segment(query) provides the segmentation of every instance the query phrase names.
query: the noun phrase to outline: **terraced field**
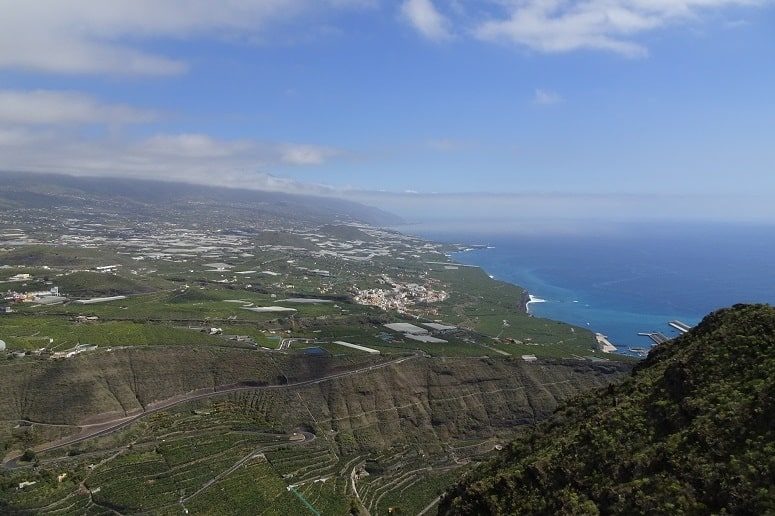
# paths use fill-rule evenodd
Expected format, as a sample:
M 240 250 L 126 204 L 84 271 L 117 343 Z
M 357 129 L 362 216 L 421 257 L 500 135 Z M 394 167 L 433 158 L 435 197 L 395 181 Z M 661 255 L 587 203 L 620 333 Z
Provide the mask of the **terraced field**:
M 415 357 L 405 362 L 377 368 L 356 361 L 329 366 L 326 370 L 313 367 L 318 359 L 306 358 L 306 373 L 294 373 L 297 378 L 322 374 L 327 380 L 267 388 L 258 386 L 196 398 L 153 413 L 119 430 L 72 445 L 39 452 L 35 468 L 22 464 L 1 477 L 8 486 L 27 481 L 37 482 L 22 489 L 3 489 L 3 503 L 38 513 L 72 513 L 116 511 L 126 514 L 142 513 L 177 514 L 185 508 L 193 514 L 343 514 L 355 506 L 376 515 L 399 509 L 408 513 L 418 512 L 433 502 L 450 479 L 490 454 L 520 426 L 548 414 L 554 404 L 578 391 L 578 384 L 602 385 L 620 373 L 615 366 L 592 366 L 582 362 L 562 364 L 525 364 L 505 359 L 439 359 Z M 523 422 L 514 419 L 514 414 L 522 414 Z M 88 421 L 94 417 L 84 413 L 81 418 Z

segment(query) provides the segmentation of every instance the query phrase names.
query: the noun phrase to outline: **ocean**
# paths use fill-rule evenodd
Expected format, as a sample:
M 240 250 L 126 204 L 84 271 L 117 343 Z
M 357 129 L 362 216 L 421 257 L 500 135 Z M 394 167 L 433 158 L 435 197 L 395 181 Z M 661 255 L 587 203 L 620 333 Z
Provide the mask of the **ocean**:
M 572 234 L 461 234 L 417 227 L 407 231 L 435 241 L 468 245 L 488 245 L 492 248 L 468 250 L 451 255 L 458 262 L 480 266 L 494 278 L 522 286 L 539 301 L 529 305 L 530 312 L 536 316 L 567 322 L 605 334 L 621 353 L 637 354 L 639 349 L 649 349 L 653 343 L 648 337 L 638 336 L 639 332 L 660 332 L 671 338 L 678 333 L 666 323 L 676 319 L 695 326 L 710 311 L 737 303 L 761 302 L 775 304 L 775 228 L 760 226 L 667 224 L 632 226 L 611 232 Z

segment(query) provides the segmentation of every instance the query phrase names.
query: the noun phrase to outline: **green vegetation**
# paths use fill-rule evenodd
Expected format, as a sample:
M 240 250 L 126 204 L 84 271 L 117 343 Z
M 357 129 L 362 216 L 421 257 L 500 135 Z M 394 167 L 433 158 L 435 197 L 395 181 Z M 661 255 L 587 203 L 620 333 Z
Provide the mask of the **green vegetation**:
M 151 292 L 154 288 L 149 281 L 140 281 L 111 273 L 103 273 L 84 271 L 80 271 L 70 274 L 66 274 L 53 279 L 59 287 L 61 294 L 82 298 L 117 296 Z M 153 283 L 159 283 L 158 279 Z
M 95 248 L 80 248 L 59 246 L 33 245 L 7 251 L 0 252 L 0 263 L 18 266 L 34 266 L 67 267 L 78 266 L 84 267 L 105 265 L 104 260 L 109 259 L 116 263 L 117 257 L 110 251 L 105 251 Z
M 375 240 L 372 236 L 357 228 L 346 225 L 339 225 L 329 224 L 321 227 L 318 231 L 323 234 L 340 240 L 353 241 L 358 241 L 371 242 Z
M 395 481 L 396 488 L 385 492 L 375 505 L 376 513 L 383 514 L 416 515 L 435 499 L 432 495 L 441 496 L 450 484 L 454 483 L 468 468 L 462 467 L 444 468 L 437 472 L 432 469 L 418 471 L 400 478 Z M 436 514 L 432 509 L 429 514 Z
M 339 200 L 325 208 L 285 199 L 281 204 L 247 202 L 253 193 L 232 197 L 206 189 L 181 197 L 183 186 L 120 184 L 120 202 L 104 184 L 83 191 L 80 179 L 32 185 L 27 177 L 0 182 L 1 233 L 0 262 L 3 295 L 0 336 L 8 347 L 0 356 L 0 513 L 71 514 L 300 514 L 415 513 L 434 505 L 443 487 L 527 427 L 551 414 L 560 402 L 591 388 L 607 385 L 631 369 L 627 359 L 613 355 L 598 363 L 581 357 L 598 355 L 590 331 L 525 315 L 523 289 L 490 279 L 481 269 L 454 266 L 445 255 L 449 247 L 354 222 L 346 203 Z M 419 342 L 383 326 L 390 322 L 444 323 L 458 328 L 428 329 L 431 335 L 447 342 Z M 335 343 L 350 342 L 381 351 L 377 356 Z M 322 357 L 306 353 L 308 347 L 322 347 Z M 523 361 L 520 354 L 538 355 L 538 362 Z
M 278 474 L 264 461 L 257 460 L 247 464 L 212 488 L 185 505 L 194 514 L 221 515 L 248 514 L 255 514 L 258 508 L 262 514 L 282 516 L 289 515 L 305 515 L 310 513 L 296 497 L 286 489 L 286 485 Z
M 11 349 L 23 349 L 30 350 L 46 347 L 53 351 L 64 351 L 78 344 L 90 344 L 100 346 L 186 345 L 219 345 L 223 340 L 197 331 L 157 324 L 116 321 L 92 322 L 76 322 L 64 318 L 50 317 L 33 317 L 22 315 L 11 315 L 0 318 L 0 336 Z
M 604 385 L 617 377 L 627 366 L 581 362 L 530 364 L 504 358 L 411 358 L 398 366 L 364 369 L 386 359 L 362 354 L 320 359 L 296 355 L 212 347 L 162 346 L 91 353 L 63 361 L 27 361 L 22 375 L 0 376 L 0 410 L 6 417 L 73 425 L 69 432 L 98 415 L 124 416 L 123 410 L 139 410 L 158 400 L 217 385 L 249 380 L 255 388 L 185 403 L 150 415 L 115 433 L 37 455 L 39 465 L 0 473 L 9 488 L 0 492 L 0 501 L 11 508 L 35 510 L 51 505 L 58 509 L 78 499 L 79 507 L 113 507 L 125 514 L 149 509 L 164 514 L 181 509 L 179 498 L 190 511 L 220 514 L 246 511 L 250 504 L 268 504 L 267 510 L 302 515 L 309 511 L 288 487 L 292 486 L 322 514 L 341 514 L 362 503 L 382 515 L 388 507 L 423 508 L 434 500 L 454 469 L 460 473 L 458 462 L 482 457 L 521 427 L 549 415 L 558 402 L 583 389 Z M 11 434 L 5 452 L 37 447 L 58 437 L 42 432 L 44 425 L 31 425 L 25 434 Z M 42 482 L 44 470 L 83 480 L 95 502 L 83 502 L 76 484 Z M 260 386 L 333 375 L 345 371 L 361 372 L 302 387 L 265 389 Z M 380 465 L 356 484 L 364 490 L 359 503 L 349 487 L 350 473 L 363 463 Z M 290 442 L 289 436 L 301 429 L 313 433 L 316 439 L 307 443 Z M 21 491 L 12 487 L 25 480 L 38 482 Z
M 21 324 L 16 317 L 0 319 L 0 336 L 13 349 L 38 349 L 46 346 L 46 336 L 58 350 L 80 341 L 99 345 L 192 344 L 214 343 L 206 335 L 186 334 L 185 328 L 220 327 L 228 334 L 247 335 L 259 346 L 275 348 L 279 345 L 268 337 L 273 333 L 325 342 L 350 339 L 389 354 L 421 350 L 433 356 L 485 356 L 533 354 L 543 357 L 579 357 L 596 353 L 594 336 L 587 330 L 528 316 L 523 310 L 524 289 L 488 278 L 479 268 L 463 267 L 453 270 L 427 261 L 447 260 L 442 254 L 425 249 L 413 259 L 400 261 L 388 256 L 375 258 L 373 262 L 343 264 L 342 260 L 309 255 L 317 244 L 301 234 L 266 231 L 255 234 L 253 252 L 231 257 L 229 269 L 211 270 L 205 265 L 215 258 L 157 262 L 141 266 L 107 247 L 99 248 L 28 246 L 4 253 L 10 263 L 30 265 L 9 269 L 8 275 L 24 271 L 34 276 L 24 284 L 8 284 L 19 290 L 45 290 L 58 285 L 62 294 L 78 299 L 124 295 L 128 298 L 95 304 L 66 303 L 57 305 L 15 304 L 14 309 L 21 315 L 33 316 L 37 321 Z M 412 320 L 374 307 L 353 303 L 354 288 L 383 288 L 374 271 L 383 271 L 406 283 L 421 281 L 450 295 L 445 301 L 413 305 L 407 312 L 424 320 L 439 320 L 463 328 L 457 335 L 438 335 L 450 344 L 427 344 L 400 338 L 388 342 L 379 337 L 385 322 Z M 386 245 L 359 228 L 336 224 L 319 229 L 333 239 L 352 238 L 371 246 Z M 244 307 L 274 305 L 293 308 L 296 312 L 258 313 Z M 327 298 L 328 303 L 284 303 L 286 297 Z M 80 267 L 100 267 L 106 264 L 119 265 L 117 272 L 84 271 Z M 72 323 L 78 317 L 99 318 L 90 322 L 94 331 Z M 325 277 L 310 272 L 323 268 L 331 273 Z M 267 269 L 275 271 L 276 277 L 258 272 Z M 281 242 L 293 248 L 273 248 Z M 145 330 L 128 322 L 151 326 Z
M 775 308 L 762 305 L 738 305 L 707 316 L 699 326 L 676 340 L 659 346 L 634 370 L 629 380 L 583 396 L 567 404 L 550 419 L 514 442 L 493 462 L 474 471 L 451 491 L 440 507 L 443 514 L 710 514 L 762 514 L 775 512 L 775 349 Z

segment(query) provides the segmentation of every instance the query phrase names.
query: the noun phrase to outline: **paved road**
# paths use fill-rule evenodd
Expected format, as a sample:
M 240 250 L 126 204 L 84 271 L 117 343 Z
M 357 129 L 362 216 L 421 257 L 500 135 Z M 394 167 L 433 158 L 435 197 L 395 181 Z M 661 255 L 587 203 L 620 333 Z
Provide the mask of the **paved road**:
M 227 394 L 246 391 L 277 390 L 296 388 L 318 384 L 328 381 L 359 374 L 401 363 L 422 356 L 418 354 L 414 354 L 373 365 L 339 373 L 329 375 L 318 378 L 285 384 L 277 385 L 255 386 L 235 385 L 217 387 L 211 392 L 190 395 L 161 402 L 136 415 L 105 423 L 103 427 L 97 428 L 86 434 L 80 434 L 76 436 L 38 446 L 33 449 L 37 454 L 68 446 L 109 434 L 119 430 L 149 415 L 181 404 Z M 12 469 L 18 467 L 19 454 L 6 460 L 2 465 L 5 469 Z

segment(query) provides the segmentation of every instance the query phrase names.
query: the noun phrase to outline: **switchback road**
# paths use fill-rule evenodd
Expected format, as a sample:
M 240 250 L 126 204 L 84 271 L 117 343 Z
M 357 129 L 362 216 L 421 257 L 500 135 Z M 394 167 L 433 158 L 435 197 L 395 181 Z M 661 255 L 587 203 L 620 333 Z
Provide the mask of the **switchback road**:
M 283 384 L 279 384 L 256 386 L 240 384 L 215 387 L 212 391 L 187 395 L 162 401 L 138 414 L 114 420 L 98 425 L 85 425 L 80 427 L 84 432 L 32 448 L 35 453 L 43 453 L 93 439 L 110 434 L 124 428 L 149 415 L 185 403 L 233 393 L 249 391 L 267 391 L 300 388 L 346 377 L 356 375 L 402 363 L 422 355 L 418 353 L 402 357 L 377 364 L 328 375 L 318 378 Z M 2 465 L 5 469 L 12 469 L 18 467 L 18 462 L 21 455 L 17 455 L 6 458 Z

